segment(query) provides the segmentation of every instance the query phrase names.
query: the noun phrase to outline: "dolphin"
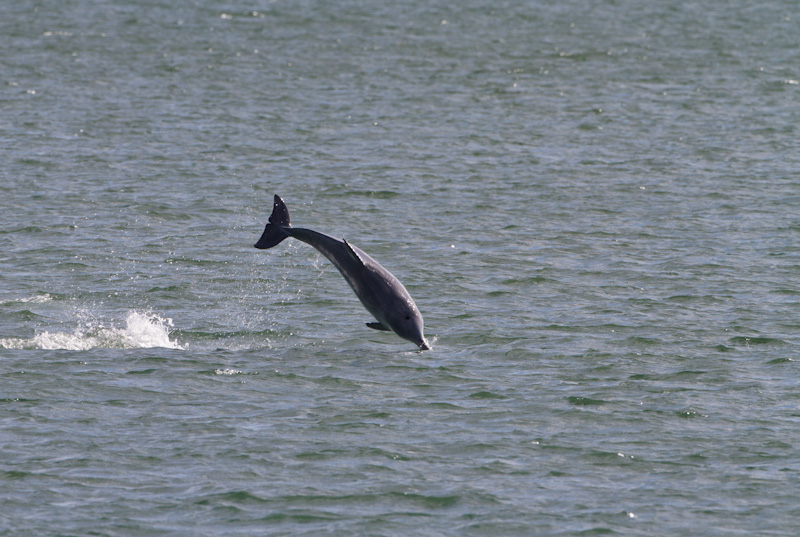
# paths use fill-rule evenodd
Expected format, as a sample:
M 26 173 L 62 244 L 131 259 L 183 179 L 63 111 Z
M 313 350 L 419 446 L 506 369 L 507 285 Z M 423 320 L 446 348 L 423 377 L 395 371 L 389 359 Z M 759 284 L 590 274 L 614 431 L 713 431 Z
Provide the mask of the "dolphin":
M 423 319 L 415 303 L 402 283 L 393 275 L 365 252 L 348 242 L 308 229 L 291 227 L 288 208 L 279 196 L 275 194 L 273 210 L 262 235 L 254 247 L 260 249 L 270 249 L 288 237 L 293 237 L 312 246 L 333 263 L 345 279 L 368 312 L 378 321 L 365 323 L 368 327 L 379 330 L 394 331 L 397 335 L 414 343 L 422 350 L 432 349 L 423 332 Z

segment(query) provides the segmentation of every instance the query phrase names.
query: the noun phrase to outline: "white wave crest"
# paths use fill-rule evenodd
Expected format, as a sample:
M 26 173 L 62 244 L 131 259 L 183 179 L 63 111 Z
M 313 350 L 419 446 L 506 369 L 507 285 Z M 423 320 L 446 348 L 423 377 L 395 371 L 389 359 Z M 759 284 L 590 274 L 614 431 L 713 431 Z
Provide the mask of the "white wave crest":
M 215 374 L 220 375 L 226 375 L 230 376 L 239 374 L 243 373 L 241 370 L 229 368 L 224 368 L 226 369 L 217 369 L 215 370 Z
M 4 305 L 8 305 L 18 303 L 28 303 L 37 304 L 44 303 L 52 301 L 54 297 L 49 294 L 42 294 L 28 297 L 13 299 L 6 300 L 1 303 Z
M 144 313 L 133 311 L 126 316 L 124 328 L 112 327 L 108 328 L 93 322 L 84 323 L 71 333 L 63 332 L 43 332 L 30 339 L 18 338 L 0 339 L 0 347 L 9 349 L 86 350 L 97 348 L 115 348 L 124 349 L 160 347 L 174 349 L 183 349 L 181 345 L 175 341 L 170 340 L 169 336 L 173 324 L 171 319 L 162 317 L 151 312 Z
M 53 300 L 53 297 L 49 294 L 42 294 L 34 296 L 20 299 L 17 301 L 24 303 L 43 303 L 48 302 Z

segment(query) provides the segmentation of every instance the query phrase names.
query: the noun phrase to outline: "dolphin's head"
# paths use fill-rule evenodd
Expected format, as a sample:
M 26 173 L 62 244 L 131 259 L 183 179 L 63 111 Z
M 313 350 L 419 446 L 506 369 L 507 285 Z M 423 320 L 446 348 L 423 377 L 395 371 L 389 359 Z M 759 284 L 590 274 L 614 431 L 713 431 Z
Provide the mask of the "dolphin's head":
M 401 337 L 414 343 L 422 350 L 427 350 L 431 349 L 430 345 L 424 334 L 424 325 L 422 317 L 415 305 L 412 302 L 407 308 L 403 308 L 395 314 L 389 322 L 390 327 Z

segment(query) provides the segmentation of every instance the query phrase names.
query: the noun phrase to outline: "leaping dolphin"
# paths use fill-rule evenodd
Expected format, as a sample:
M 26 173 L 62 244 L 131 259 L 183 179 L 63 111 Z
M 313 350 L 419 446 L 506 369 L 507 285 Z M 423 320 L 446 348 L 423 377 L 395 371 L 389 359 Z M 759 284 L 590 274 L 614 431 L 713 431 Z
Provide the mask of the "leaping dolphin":
M 288 237 L 293 237 L 312 246 L 329 259 L 344 277 L 364 306 L 379 321 L 366 323 L 368 327 L 379 330 L 394 331 L 397 335 L 414 343 L 423 351 L 431 348 L 423 332 L 423 319 L 413 300 L 403 285 L 398 279 L 362 250 L 347 242 L 312 230 L 292 227 L 288 210 L 282 199 L 276 194 L 272 213 L 261 237 L 254 246 L 260 249 L 272 248 Z

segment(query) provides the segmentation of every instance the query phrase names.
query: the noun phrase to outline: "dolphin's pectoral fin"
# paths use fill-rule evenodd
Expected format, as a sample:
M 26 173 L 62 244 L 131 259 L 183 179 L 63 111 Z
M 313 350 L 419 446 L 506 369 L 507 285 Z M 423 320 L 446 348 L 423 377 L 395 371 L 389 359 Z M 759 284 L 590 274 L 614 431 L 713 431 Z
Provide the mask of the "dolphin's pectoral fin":
M 369 322 L 365 325 L 371 328 L 377 330 L 386 331 L 390 331 L 392 330 L 379 322 Z
M 353 259 L 359 263 L 359 264 L 364 265 L 364 263 L 360 256 L 358 255 L 352 247 L 347 241 L 343 239 L 343 241 L 347 249 L 347 250 Z

